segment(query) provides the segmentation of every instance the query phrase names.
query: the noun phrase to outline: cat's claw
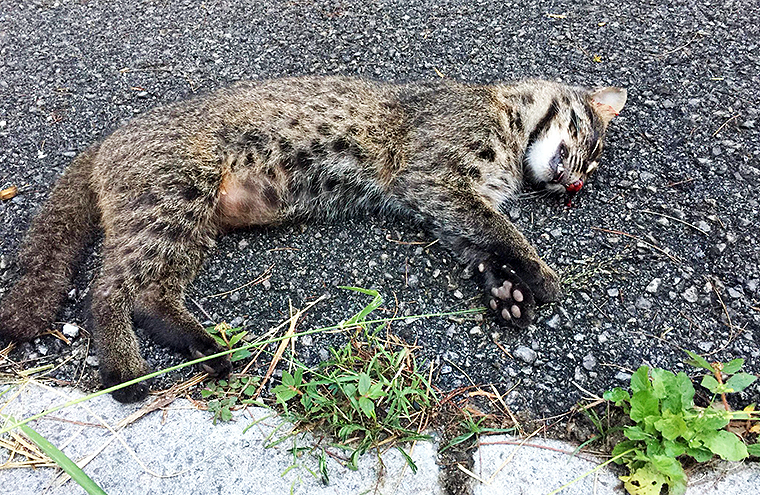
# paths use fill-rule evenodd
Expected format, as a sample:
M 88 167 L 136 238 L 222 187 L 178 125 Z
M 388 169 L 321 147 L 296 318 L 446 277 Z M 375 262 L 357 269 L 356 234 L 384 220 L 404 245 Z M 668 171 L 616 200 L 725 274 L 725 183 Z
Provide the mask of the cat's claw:
M 200 363 L 201 367 L 211 376 L 217 378 L 224 378 L 231 372 L 232 366 L 228 356 L 222 356 Z M 193 357 L 199 359 L 215 353 L 219 352 L 219 349 L 210 348 L 203 352 L 200 350 L 191 348 L 190 352 Z

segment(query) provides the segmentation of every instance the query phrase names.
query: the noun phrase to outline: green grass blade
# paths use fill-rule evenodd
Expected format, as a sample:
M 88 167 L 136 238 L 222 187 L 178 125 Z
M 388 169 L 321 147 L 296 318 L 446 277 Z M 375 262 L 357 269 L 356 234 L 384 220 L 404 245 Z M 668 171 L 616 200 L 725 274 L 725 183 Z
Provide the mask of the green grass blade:
M 339 286 L 340 289 L 355 291 L 368 295 L 373 296 L 373 300 L 357 314 L 346 322 L 346 324 L 351 324 L 362 323 L 370 313 L 382 305 L 383 300 L 378 291 L 370 289 L 365 289 L 356 287 L 344 286 Z
M 24 434 L 31 440 L 66 473 L 90 495 L 106 495 L 106 492 L 101 488 L 78 466 L 72 460 L 40 434 L 26 424 L 18 426 Z M 11 421 L 16 421 L 11 418 Z
M 412 471 L 413 474 L 416 474 L 418 469 L 411 456 L 398 445 L 396 445 L 396 448 L 401 454 Z

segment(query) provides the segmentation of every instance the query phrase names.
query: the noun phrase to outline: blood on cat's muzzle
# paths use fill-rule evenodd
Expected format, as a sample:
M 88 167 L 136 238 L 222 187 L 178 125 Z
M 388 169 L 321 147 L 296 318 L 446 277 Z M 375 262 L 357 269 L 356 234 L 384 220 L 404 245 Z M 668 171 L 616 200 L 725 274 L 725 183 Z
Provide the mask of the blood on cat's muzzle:
M 574 194 L 580 191 L 584 184 L 582 179 L 577 179 L 577 180 L 571 183 L 566 185 L 566 191 L 570 194 Z
M 567 197 L 566 195 L 566 207 L 570 208 L 572 205 L 572 200 L 575 195 L 580 191 L 584 183 L 582 179 L 578 179 L 573 182 L 569 184 L 565 185 Z

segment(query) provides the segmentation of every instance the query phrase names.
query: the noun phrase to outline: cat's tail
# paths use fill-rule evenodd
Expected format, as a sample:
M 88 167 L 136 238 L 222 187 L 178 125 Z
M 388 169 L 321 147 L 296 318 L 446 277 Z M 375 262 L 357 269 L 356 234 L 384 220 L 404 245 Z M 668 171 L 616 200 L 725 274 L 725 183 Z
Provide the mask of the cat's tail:
M 34 220 L 19 250 L 18 260 L 21 276 L 0 303 L 0 336 L 18 341 L 29 340 L 48 330 L 67 294 L 81 254 L 92 238 L 99 219 L 96 197 L 91 185 L 91 175 L 94 157 L 99 147 L 95 144 L 78 155 L 60 178 L 51 193 L 50 197 Z

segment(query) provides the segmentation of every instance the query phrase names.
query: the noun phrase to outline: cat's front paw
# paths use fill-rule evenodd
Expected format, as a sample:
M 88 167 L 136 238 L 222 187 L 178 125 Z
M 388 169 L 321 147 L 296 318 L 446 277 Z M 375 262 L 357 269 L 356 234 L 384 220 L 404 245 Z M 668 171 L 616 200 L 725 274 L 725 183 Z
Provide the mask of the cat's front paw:
M 483 275 L 484 283 L 488 296 L 488 305 L 496 314 L 501 321 L 511 324 L 519 328 L 525 328 L 533 322 L 535 303 L 532 291 L 520 278 L 517 274 L 506 266 L 499 267 L 495 269 L 487 266 L 484 262 L 478 265 L 479 272 Z
M 533 289 L 537 300 L 540 304 L 558 301 L 560 298 L 562 293 L 560 280 L 557 274 L 549 266 L 542 262 L 540 265 L 541 283 Z
M 561 287 L 560 280 L 556 273 L 544 262 L 539 258 L 521 262 L 516 267 L 521 278 L 531 289 L 537 303 L 542 304 L 559 300 L 561 295 Z

